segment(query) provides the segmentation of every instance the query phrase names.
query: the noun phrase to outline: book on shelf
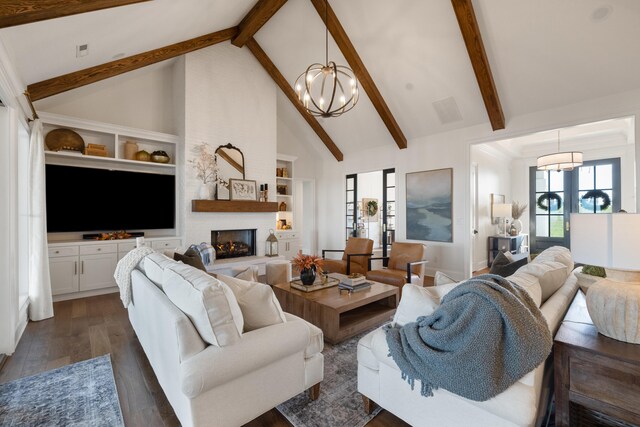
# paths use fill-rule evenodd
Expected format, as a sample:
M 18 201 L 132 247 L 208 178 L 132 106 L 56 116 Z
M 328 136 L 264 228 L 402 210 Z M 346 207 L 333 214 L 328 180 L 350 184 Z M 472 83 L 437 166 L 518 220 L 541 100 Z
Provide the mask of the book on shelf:
M 350 285 L 343 283 L 338 284 L 338 289 L 348 291 L 349 293 L 354 292 L 356 292 L 368 289 L 372 286 L 369 282 L 364 282 L 354 285 Z
M 362 275 L 355 277 L 351 277 L 347 276 L 342 279 L 342 283 L 346 284 L 347 285 L 354 286 L 358 284 L 361 284 L 366 282 L 366 277 Z

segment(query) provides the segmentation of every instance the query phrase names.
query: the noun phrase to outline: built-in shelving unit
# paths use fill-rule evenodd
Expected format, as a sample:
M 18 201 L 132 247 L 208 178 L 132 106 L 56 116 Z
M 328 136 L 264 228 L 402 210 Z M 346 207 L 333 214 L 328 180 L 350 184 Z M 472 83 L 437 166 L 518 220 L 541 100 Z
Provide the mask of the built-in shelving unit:
M 295 157 L 282 154 L 277 154 L 276 190 L 276 199 L 278 207 L 276 228 L 280 230 L 293 230 L 295 225 L 293 216 L 294 204 L 294 180 L 293 182 Z M 288 228 L 284 228 L 283 220 L 286 224 Z
M 68 164 L 81 164 L 88 167 L 108 167 L 121 168 L 125 170 L 135 170 L 175 175 L 178 137 L 173 135 L 103 123 L 47 113 L 41 113 L 40 117 L 43 123 L 43 128 L 45 137 L 51 130 L 63 128 L 73 130 L 83 138 L 85 146 L 91 143 L 104 145 L 107 152 L 107 157 L 85 155 L 80 153 L 64 151 L 57 152 L 49 151 L 45 145 L 45 152 L 47 163 Z M 166 152 L 170 158 L 169 164 L 139 161 L 125 158 L 125 145 L 127 141 L 135 142 L 138 146 L 138 150 L 144 150 L 150 153 L 161 150 Z

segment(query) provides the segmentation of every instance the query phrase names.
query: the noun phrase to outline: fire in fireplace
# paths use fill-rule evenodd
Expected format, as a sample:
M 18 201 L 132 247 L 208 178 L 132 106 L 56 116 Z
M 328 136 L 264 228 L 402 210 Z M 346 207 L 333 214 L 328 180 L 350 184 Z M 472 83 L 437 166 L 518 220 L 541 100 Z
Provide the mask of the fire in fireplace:
M 211 242 L 216 251 L 216 259 L 222 259 L 239 257 L 252 256 L 256 254 L 256 247 L 255 243 L 256 237 L 256 229 L 242 229 L 238 230 L 211 230 Z

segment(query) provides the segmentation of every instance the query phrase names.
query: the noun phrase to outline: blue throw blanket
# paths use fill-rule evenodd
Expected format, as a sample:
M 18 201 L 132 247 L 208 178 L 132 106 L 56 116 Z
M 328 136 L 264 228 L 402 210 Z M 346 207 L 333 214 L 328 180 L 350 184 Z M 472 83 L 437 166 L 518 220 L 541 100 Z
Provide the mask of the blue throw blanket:
M 390 353 L 402 372 L 402 378 L 407 380 L 413 386 L 416 379 L 422 382 L 421 392 L 423 396 L 432 396 L 434 389 L 442 388 L 466 398 L 477 401 L 485 401 L 501 393 L 545 360 L 550 353 L 552 345 L 551 333 L 544 318 L 535 303 L 525 290 L 500 276 L 487 274 L 473 278 L 455 288 L 442 298 L 441 304 L 431 315 L 418 317 L 417 321 L 400 327 L 386 327 L 386 337 Z

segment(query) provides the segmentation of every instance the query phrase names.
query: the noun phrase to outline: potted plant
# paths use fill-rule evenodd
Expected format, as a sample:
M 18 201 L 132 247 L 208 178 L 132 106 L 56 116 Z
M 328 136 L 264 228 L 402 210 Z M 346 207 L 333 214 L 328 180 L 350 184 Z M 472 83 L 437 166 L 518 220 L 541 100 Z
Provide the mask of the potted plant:
M 512 205 L 512 219 L 513 217 L 512 225 L 516 230 L 519 235 L 522 231 L 523 226 L 520 218 L 526 210 L 528 206 L 526 203 L 521 203 L 513 200 Z
M 606 273 L 604 268 L 602 267 L 590 265 L 583 265 L 581 272 L 576 271 L 574 274 L 577 276 L 578 284 L 585 294 L 588 288 L 593 284 L 606 277 Z
M 322 273 L 323 269 L 322 270 L 323 259 L 315 255 L 307 255 L 299 251 L 297 255 L 292 259 L 292 263 L 300 272 L 300 279 L 303 285 L 308 286 L 312 285 L 315 281 L 317 273 Z
M 217 164 L 217 156 L 209 144 L 203 142 L 192 148 L 192 153 L 195 157 L 187 162 L 192 165 L 200 184 L 197 197 L 201 199 L 213 199 L 215 195 L 215 184 L 227 186 L 228 182 L 222 179 L 219 175 L 219 168 Z

